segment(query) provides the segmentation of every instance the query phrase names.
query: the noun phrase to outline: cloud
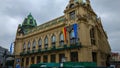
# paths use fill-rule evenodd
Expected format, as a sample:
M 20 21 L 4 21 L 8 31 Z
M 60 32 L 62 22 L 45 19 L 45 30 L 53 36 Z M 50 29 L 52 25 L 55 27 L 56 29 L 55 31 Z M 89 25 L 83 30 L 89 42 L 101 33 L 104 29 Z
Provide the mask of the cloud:
M 109 40 L 112 50 L 113 51 L 118 52 L 116 51 L 120 52 L 120 45 L 119 47 L 120 41 L 119 43 L 120 39 L 120 26 L 119 28 L 120 22 L 120 18 L 119 20 L 120 16 L 120 12 L 119 14 L 120 10 L 118 7 L 119 5 L 120 7 L 120 0 L 112 1 L 114 0 L 91 0 L 92 2 L 92 6 L 94 9 L 96 13 L 97 11 L 98 16 L 100 16 L 102 20 L 102 23 L 104 27 L 105 31 L 107 31 L 107 32 L 109 39 Z

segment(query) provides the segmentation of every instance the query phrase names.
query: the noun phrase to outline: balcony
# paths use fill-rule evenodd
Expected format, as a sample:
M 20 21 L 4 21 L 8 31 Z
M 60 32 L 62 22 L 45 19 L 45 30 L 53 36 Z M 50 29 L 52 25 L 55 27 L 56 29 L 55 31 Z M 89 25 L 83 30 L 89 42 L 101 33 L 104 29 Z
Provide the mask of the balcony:
M 33 54 L 44 53 L 56 51 L 68 50 L 75 49 L 80 49 L 82 47 L 80 43 L 75 43 L 77 44 L 72 44 L 69 46 L 66 45 L 58 47 L 53 46 L 49 48 L 46 49 L 46 48 L 35 50 L 23 52 L 20 53 L 21 56 L 24 56 Z

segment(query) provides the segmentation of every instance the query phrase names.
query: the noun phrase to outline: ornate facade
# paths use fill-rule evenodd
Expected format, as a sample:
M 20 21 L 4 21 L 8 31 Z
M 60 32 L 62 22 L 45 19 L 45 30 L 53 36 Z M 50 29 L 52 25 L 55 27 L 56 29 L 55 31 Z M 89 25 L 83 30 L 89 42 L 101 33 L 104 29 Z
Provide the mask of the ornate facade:
M 82 0 L 70 0 L 69 3 L 64 11 L 64 15 L 60 17 L 50 21 L 38 26 L 35 20 L 31 14 L 29 14 L 27 18 L 26 17 L 22 24 L 23 25 L 19 25 L 17 31 L 16 36 L 14 49 L 15 59 L 15 64 L 19 63 L 22 66 L 29 66 L 32 64 L 36 64 L 42 62 L 40 63 L 54 62 L 58 63 L 63 62 L 96 62 L 98 66 L 106 66 L 109 60 L 109 57 L 111 50 L 110 46 L 107 39 L 108 39 L 107 35 L 103 28 L 101 21 L 101 19 L 97 17 L 97 16 L 91 7 L 90 2 L 91 1 L 87 0 L 85 2 Z M 16 61 L 19 59 L 21 61 Z

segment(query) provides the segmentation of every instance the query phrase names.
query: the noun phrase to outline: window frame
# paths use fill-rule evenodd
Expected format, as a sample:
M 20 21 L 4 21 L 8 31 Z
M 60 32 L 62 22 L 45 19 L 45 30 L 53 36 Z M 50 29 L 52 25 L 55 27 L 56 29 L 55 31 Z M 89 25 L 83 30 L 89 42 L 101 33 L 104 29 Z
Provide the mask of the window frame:
M 62 46 L 64 45 L 64 36 L 62 31 L 59 36 L 59 45 Z
M 48 47 L 48 37 L 46 36 L 44 40 L 44 48 L 47 49 Z
M 51 43 L 53 48 L 55 46 L 56 42 L 56 36 L 54 34 L 51 38 L 52 42 Z
M 30 50 L 31 42 L 30 44 L 30 40 L 28 43 L 28 48 L 27 46 L 28 50 Z
M 38 41 L 38 48 L 41 49 L 42 47 L 42 41 L 41 37 Z

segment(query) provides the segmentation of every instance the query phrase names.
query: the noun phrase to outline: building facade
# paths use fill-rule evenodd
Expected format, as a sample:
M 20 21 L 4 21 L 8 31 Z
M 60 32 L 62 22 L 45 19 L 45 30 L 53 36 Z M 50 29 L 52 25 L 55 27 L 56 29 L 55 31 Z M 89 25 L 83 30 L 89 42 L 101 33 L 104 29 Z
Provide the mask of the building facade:
M 37 25 L 36 21 L 31 14 L 28 15 L 23 22 L 21 26 L 21 24 L 19 25 L 17 30 L 14 48 L 15 59 L 15 64 L 19 64 L 18 63 L 22 66 L 29 66 L 32 64 L 36 64 L 42 62 L 40 63 L 54 62 L 58 63 L 63 62 L 96 62 L 98 66 L 106 66 L 109 60 L 109 56 L 111 52 L 111 50 L 110 46 L 108 42 L 108 38 L 106 33 L 103 28 L 101 21 L 101 20 L 95 13 L 91 7 L 90 2 L 91 1 L 87 0 L 85 2 L 82 0 L 70 0 L 69 3 L 64 11 L 64 15 L 38 26 Z
M 111 61 L 120 61 L 120 54 L 118 53 L 112 53 L 111 56 Z
M 2 64 L 3 65 L 5 58 L 4 59 L 5 53 L 6 50 L 6 55 L 8 55 L 9 54 L 8 49 L 4 48 L 0 46 L 0 66 Z

